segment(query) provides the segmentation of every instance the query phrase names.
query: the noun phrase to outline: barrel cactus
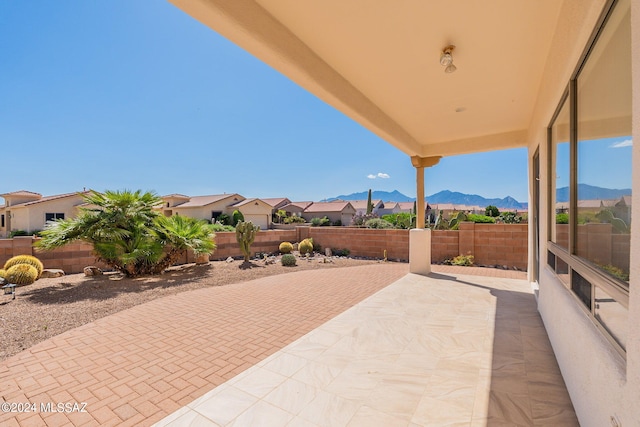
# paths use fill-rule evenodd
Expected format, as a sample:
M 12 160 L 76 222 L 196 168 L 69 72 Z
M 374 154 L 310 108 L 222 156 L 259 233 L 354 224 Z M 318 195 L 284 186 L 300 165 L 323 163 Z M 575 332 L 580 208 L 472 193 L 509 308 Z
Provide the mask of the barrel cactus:
M 27 264 L 16 264 L 6 270 L 6 274 L 5 278 L 7 282 L 12 283 L 18 285 L 29 285 L 33 283 L 37 280 L 38 276 L 38 270 L 34 266 Z
M 0 269 L 0 278 L 5 278 L 6 276 L 6 270 L 4 269 Z
M 279 251 L 284 254 L 288 254 L 292 252 L 293 250 L 293 245 L 289 242 L 282 242 L 279 246 Z
M 309 254 L 313 252 L 313 242 L 311 238 L 308 238 L 301 241 L 298 246 L 298 249 L 301 255 Z
M 290 254 L 286 254 L 282 256 L 281 261 L 282 265 L 285 266 L 295 266 L 296 264 L 296 259 L 294 255 Z
M 33 256 L 29 255 L 19 255 L 11 258 L 5 263 L 4 268 L 5 270 L 9 270 L 13 266 L 20 264 L 25 264 L 33 266 L 37 271 L 38 275 L 37 275 L 36 279 L 40 277 L 42 273 L 43 269 L 43 265 L 41 261 L 37 258 Z

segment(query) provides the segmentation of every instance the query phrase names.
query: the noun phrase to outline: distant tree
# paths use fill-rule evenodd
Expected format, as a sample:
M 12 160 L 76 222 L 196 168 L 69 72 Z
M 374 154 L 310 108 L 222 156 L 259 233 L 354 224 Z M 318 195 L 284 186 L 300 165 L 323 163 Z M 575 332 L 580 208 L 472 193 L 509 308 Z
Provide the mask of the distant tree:
M 494 217 L 498 217 L 500 214 L 499 210 L 496 206 L 490 205 L 485 208 L 485 215 L 487 216 Z
M 372 214 L 373 210 L 372 197 L 372 191 L 370 188 L 368 191 L 367 208 L 366 213 L 367 215 Z

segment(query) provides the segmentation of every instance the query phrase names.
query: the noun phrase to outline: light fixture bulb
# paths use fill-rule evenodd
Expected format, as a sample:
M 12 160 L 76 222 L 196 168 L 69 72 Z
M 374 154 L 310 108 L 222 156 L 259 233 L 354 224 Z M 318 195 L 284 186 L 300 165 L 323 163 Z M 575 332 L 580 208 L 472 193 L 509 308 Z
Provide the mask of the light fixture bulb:
M 440 57 L 440 64 L 445 67 L 445 73 L 450 73 L 455 72 L 457 68 L 453 63 L 452 51 L 454 50 L 455 46 L 453 45 L 447 45 L 443 50 Z
M 451 54 L 447 52 L 443 52 L 441 55 L 440 60 L 440 64 L 443 66 L 449 66 L 452 62 L 453 60 Z

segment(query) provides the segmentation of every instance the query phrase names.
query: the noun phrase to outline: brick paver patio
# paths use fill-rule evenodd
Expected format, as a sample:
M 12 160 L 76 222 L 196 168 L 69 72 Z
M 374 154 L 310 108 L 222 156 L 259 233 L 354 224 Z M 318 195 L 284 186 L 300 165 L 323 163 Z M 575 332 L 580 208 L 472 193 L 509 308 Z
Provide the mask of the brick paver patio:
M 36 412 L 16 413 L 0 413 L 0 426 L 61 426 L 65 425 L 104 426 L 150 425 L 272 354 L 357 303 L 408 273 L 408 264 L 389 263 L 337 269 L 309 270 L 265 278 L 239 284 L 195 290 L 153 301 L 118 313 L 54 337 L 0 363 L 0 402 L 36 404 Z M 77 413 L 43 412 L 40 404 L 86 402 L 86 412 Z

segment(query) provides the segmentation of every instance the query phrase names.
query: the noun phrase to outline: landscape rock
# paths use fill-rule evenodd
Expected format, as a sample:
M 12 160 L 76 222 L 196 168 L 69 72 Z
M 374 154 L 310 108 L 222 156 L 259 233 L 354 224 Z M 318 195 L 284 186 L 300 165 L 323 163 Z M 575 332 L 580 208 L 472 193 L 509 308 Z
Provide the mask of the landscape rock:
M 332 256 L 332 252 L 331 248 L 325 248 L 325 254 L 327 257 L 331 257 Z
M 85 276 L 93 276 L 102 275 L 103 273 L 103 271 L 99 268 L 95 266 L 88 266 L 83 269 Z
M 226 260 L 227 263 L 230 263 L 234 261 L 233 257 L 229 256 Z
M 44 269 L 41 274 L 40 278 L 55 278 L 60 277 L 65 275 L 65 272 L 61 269 Z

